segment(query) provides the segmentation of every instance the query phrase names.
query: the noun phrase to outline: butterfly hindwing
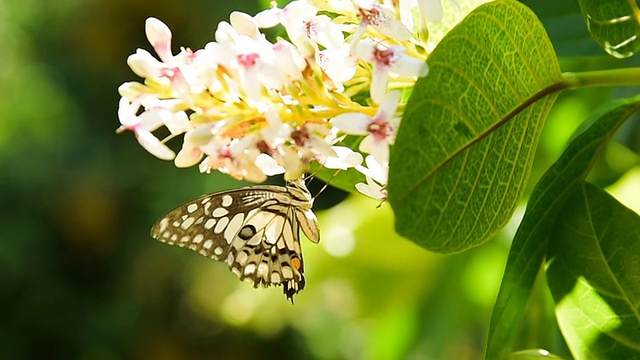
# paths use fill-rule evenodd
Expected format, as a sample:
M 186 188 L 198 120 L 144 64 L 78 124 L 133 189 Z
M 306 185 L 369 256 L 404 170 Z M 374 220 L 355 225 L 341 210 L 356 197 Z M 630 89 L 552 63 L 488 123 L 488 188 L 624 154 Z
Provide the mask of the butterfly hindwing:
M 256 286 L 283 285 L 286 295 L 290 289 L 302 290 L 304 283 L 302 257 L 299 240 L 299 227 L 296 219 L 293 215 L 294 209 L 289 206 L 269 206 L 252 210 L 247 218 L 243 227 L 231 244 L 227 258 L 227 262 L 232 271 L 238 275 L 241 280 L 251 282 Z
M 259 286 L 282 285 L 285 295 L 293 302 L 293 295 L 304 288 L 303 262 L 299 239 L 300 225 L 300 213 L 311 209 L 311 197 L 299 198 L 287 188 L 275 186 L 255 186 L 240 189 L 205 195 L 184 204 L 164 215 L 153 227 L 151 231 L 152 237 L 169 244 L 188 248 L 213 259 L 226 262 L 231 270 L 242 280 L 253 283 L 255 287 Z M 312 222 L 304 225 L 317 228 L 314 217 Z M 297 188 L 307 189 L 302 182 Z

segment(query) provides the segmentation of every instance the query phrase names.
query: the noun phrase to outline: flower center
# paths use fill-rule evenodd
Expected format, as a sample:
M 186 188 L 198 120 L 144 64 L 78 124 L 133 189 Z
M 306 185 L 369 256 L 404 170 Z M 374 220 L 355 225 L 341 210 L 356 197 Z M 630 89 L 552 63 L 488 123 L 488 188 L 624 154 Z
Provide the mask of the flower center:
M 247 68 L 251 68 L 256 65 L 257 61 L 259 58 L 259 54 L 255 53 L 252 53 L 248 54 L 244 54 L 238 55 L 238 61 L 243 67 Z
M 291 133 L 291 137 L 298 146 L 304 146 L 307 141 L 309 140 L 310 136 L 308 130 L 304 127 L 299 128 L 301 129 L 296 130 Z
M 394 57 L 395 54 L 393 50 L 388 48 L 386 49 L 379 49 L 377 46 L 374 51 L 374 56 L 376 64 L 380 65 L 389 66 L 393 63 Z
M 382 119 L 375 119 L 369 124 L 368 129 L 369 133 L 372 135 L 376 143 L 385 141 L 391 134 L 392 130 L 390 124 L 386 120 Z

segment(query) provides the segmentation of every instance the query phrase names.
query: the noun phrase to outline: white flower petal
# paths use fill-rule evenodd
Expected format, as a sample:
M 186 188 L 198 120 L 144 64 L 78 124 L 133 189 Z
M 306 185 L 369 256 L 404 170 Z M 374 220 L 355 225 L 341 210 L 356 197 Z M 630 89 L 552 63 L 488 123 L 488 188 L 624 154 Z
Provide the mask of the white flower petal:
M 139 125 L 140 121 L 136 114 L 139 108 L 139 102 L 135 101 L 131 103 L 126 97 L 122 97 L 119 101 L 118 113 L 118 117 L 120 122 L 124 127 L 129 128 Z
M 325 156 L 337 156 L 333 148 L 329 142 L 323 138 L 317 136 L 311 135 L 308 142 L 304 145 L 313 150 L 313 152 L 318 153 Z
M 374 157 L 376 161 L 382 164 L 388 164 L 389 154 L 389 144 L 386 142 L 376 142 L 373 136 L 369 135 L 364 138 L 361 142 L 359 148 L 363 152 L 368 153 Z
M 350 41 L 349 53 L 356 56 L 361 57 L 363 56 L 358 56 L 357 53 L 362 50 L 359 50 L 361 42 L 362 35 L 364 34 L 367 28 L 367 26 L 365 23 L 361 23 L 360 25 L 352 35 Z M 361 51 L 365 52 L 365 49 Z
M 317 159 L 325 168 L 334 169 L 339 169 L 346 170 L 349 168 L 355 167 L 361 164 L 363 160 L 362 155 L 358 153 L 347 147 L 341 146 L 334 146 L 333 149 L 337 156 L 331 157 L 326 157 Z
M 377 114 L 376 113 L 376 118 L 380 116 L 384 118 L 388 121 L 393 118 L 398 106 L 401 96 L 401 92 L 398 90 L 393 90 L 386 94 L 386 95 L 380 104 L 380 107 Z
M 259 101 L 261 96 L 261 89 L 262 91 L 261 83 L 257 80 L 261 74 L 260 70 L 260 66 L 252 66 L 254 67 L 245 68 L 243 83 L 246 93 L 247 97 L 255 101 Z
M 368 115 L 360 113 L 350 112 L 337 115 L 336 117 L 332 118 L 330 122 L 336 127 L 342 131 L 348 134 L 357 135 L 365 135 L 369 134 L 368 127 L 371 122 L 371 118 Z
M 213 139 L 212 125 L 203 125 L 189 131 L 185 134 L 184 141 L 185 144 L 189 144 L 192 146 L 205 146 L 210 143 Z
M 122 97 L 126 97 L 131 101 L 136 98 L 143 94 L 148 93 L 149 89 L 144 85 L 138 82 L 125 82 L 118 87 L 118 92 Z
M 286 28 L 288 33 L 296 27 L 302 29 L 304 28 L 304 21 L 311 18 L 315 16 L 317 12 L 317 8 L 309 4 L 304 1 L 293 1 L 288 4 L 282 11 L 281 16 L 281 22 Z
M 342 83 L 352 79 L 356 72 L 355 61 L 352 60 L 352 56 L 349 54 L 347 46 L 340 48 L 331 48 L 323 50 L 319 52 L 319 64 L 326 74 L 335 82 Z
M 190 146 L 186 143 L 184 143 L 182 148 L 177 155 L 174 160 L 174 164 L 179 168 L 183 168 L 190 167 L 196 164 L 201 160 L 203 156 L 203 152 L 199 148 L 192 146 Z
M 352 53 L 354 55 L 367 61 L 371 62 L 375 61 L 375 53 L 377 44 L 370 39 L 364 39 L 358 43 L 355 47 Z
M 149 131 L 140 130 L 135 132 L 137 139 L 141 146 L 147 150 L 151 154 L 163 160 L 173 160 L 175 156 L 175 153 L 158 139 Z
M 311 39 L 325 48 L 339 48 L 344 42 L 344 36 L 341 28 L 332 22 L 331 18 L 325 15 L 319 15 L 308 21 L 307 26 L 308 32 Z
M 173 56 L 171 52 L 171 41 L 172 35 L 170 29 L 163 22 L 156 18 L 148 17 L 145 23 L 145 30 L 148 40 L 163 62 L 169 62 Z
M 232 26 L 236 29 L 239 34 L 248 36 L 254 39 L 260 38 L 260 33 L 257 25 L 253 18 L 249 15 L 245 13 L 238 11 L 233 11 L 230 15 L 230 22 Z
M 364 137 L 360 143 L 359 146 L 359 150 L 365 153 L 370 154 L 374 151 L 373 150 L 376 146 L 374 142 L 374 137 L 371 135 L 367 135 L 369 136 Z
M 385 68 L 376 67 L 373 72 L 371 81 L 370 90 L 370 94 L 371 98 L 374 102 L 379 104 L 383 99 L 387 90 L 389 78 L 387 69 Z
M 401 21 L 396 18 L 394 13 L 385 9 L 384 13 L 388 17 L 388 21 L 384 22 L 379 26 L 375 27 L 377 30 L 395 40 L 400 42 L 405 41 L 410 39 L 412 34 L 404 25 Z
M 305 59 L 300 55 L 294 46 L 285 40 L 280 39 L 273 47 L 273 51 L 279 67 L 281 71 L 292 79 L 297 80 L 301 80 L 303 77 L 302 72 L 305 68 L 307 64 Z
M 156 59 L 147 51 L 143 49 L 137 49 L 135 54 L 130 55 L 127 59 L 127 63 L 134 73 L 139 76 L 143 78 L 150 77 L 159 77 L 161 70 L 164 65 Z
M 279 15 L 282 9 L 275 7 L 262 11 L 254 16 L 254 20 L 259 28 L 270 28 L 275 26 L 280 23 L 280 19 Z
M 428 75 L 428 66 L 426 62 L 410 56 L 403 54 L 397 57 L 397 59 L 389 68 L 389 70 L 399 75 L 404 76 L 408 76 L 412 77 L 415 76 L 422 77 Z
M 437 24 L 441 22 L 443 17 L 443 10 L 441 0 L 418 0 L 418 4 L 419 10 L 425 18 L 426 17 L 431 23 Z
M 171 117 L 165 120 L 165 125 L 169 130 L 173 134 L 180 134 L 187 131 L 187 130 L 191 129 L 191 125 L 188 118 L 187 114 L 183 111 L 179 111 L 174 113 Z
M 260 168 L 263 173 L 268 176 L 271 176 L 284 173 L 285 169 L 277 163 L 275 159 L 268 155 L 263 153 L 257 156 L 255 161 L 255 165 Z
M 373 156 L 369 155 L 365 159 L 366 167 L 360 165 L 356 166 L 356 170 L 357 170 L 366 176 L 371 178 L 377 182 L 381 184 L 386 184 L 388 177 L 388 164 L 380 164 Z
M 141 130 L 149 131 L 153 131 L 164 125 L 164 124 L 173 114 L 169 111 L 165 109 L 156 108 L 152 108 L 145 111 L 141 114 L 139 116 L 140 125 L 139 126 Z
M 373 181 L 368 176 L 366 179 L 367 183 L 357 183 L 355 186 L 358 191 L 362 194 L 377 200 L 384 200 L 386 197 L 386 193 L 383 188 L 383 187 Z

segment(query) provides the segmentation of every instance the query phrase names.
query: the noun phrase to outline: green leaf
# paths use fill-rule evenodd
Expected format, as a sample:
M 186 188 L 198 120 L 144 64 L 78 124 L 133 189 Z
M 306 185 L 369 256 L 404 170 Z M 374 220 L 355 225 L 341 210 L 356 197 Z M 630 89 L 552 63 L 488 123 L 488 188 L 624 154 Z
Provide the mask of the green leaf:
M 542 26 L 529 9 L 516 1 L 496 1 L 480 6 L 444 38 L 429 58 L 430 75 L 419 80 L 409 101 L 391 155 L 388 189 L 389 201 L 395 213 L 396 229 L 399 234 L 430 250 L 443 253 L 458 252 L 486 242 L 509 220 L 524 189 L 542 125 L 556 97 L 553 90 L 562 79 L 553 49 Z
M 511 351 L 510 341 L 517 333 L 537 275 L 546 255 L 548 239 L 561 207 L 571 187 L 585 179 L 599 154 L 621 124 L 640 109 L 640 96 L 630 99 L 618 100 L 610 103 L 587 120 L 578 131 L 562 155 L 549 169 L 533 189 L 524 217 L 513 239 L 501 285 L 493 312 L 488 335 L 486 359 L 502 358 Z
M 526 350 L 515 353 L 510 354 L 507 358 L 509 360 L 561 360 L 562 358 L 550 353 L 545 350 L 535 349 L 537 350 Z
M 603 190 L 588 183 L 580 183 L 573 187 L 574 191 L 564 204 L 561 217 L 554 228 L 549 246 L 547 279 L 556 304 L 556 316 L 567 343 L 576 359 L 636 359 L 640 357 L 640 216 L 623 206 Z
M 545 0 L 521 0 L 521 2 L 526 5 L 537 15 L 547 31 L 557 53 L 561 57 L 592 56 L 606 56 L 598 45 L 594 43 L 585 25 L 585 21 L 577 2 L 571 1 Z
M 631 0 L 610 0 L 606 1 L 598 0 L 580 0 L 579 2 L 589 31 L 593 39 L 608 53 L 617 58 L 626 58 L 632 56 L 640 50 L 640 22 L 639 18 L 640 10 L 636 2 Z

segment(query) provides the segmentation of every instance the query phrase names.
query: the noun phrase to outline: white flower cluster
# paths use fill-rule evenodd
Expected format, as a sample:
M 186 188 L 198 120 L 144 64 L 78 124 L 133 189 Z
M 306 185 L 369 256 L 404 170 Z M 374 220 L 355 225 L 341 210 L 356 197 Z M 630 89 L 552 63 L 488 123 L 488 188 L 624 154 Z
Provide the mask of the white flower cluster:
M 438 14 L 439 0 L 360 1 L 344 0 L 295 0 L 283 8 L 273 7 L 253 17 L 239 12 L 232 13 L 229 22 L 221 22 L 215 33 L 215 40 L 196 51 L 183 48 L 175 56 L 171 50 L 171 31 L 159 19 L 149 18 L 146 22 L 146 34 L 159 59 L 140 48 L 127 59 L 131 69 L 146 81 L 123 83 L 119 89 L 121 97 L 118 114 L 121 124 L 119 131 L 131 130 L 145 149 L 160 159 L 173 160 L 179 168 L 198 164 L 202 172 L 217 170 L 239 179 L 262 183 L 268 176 L 284 173 L 286 181 L 302 177 L 312 161 L 318 161 L 323 167 L 338 169 L 356 168 L 367 177 L 367 182 L 355 186 L 359 191 L 371 197 L 383 199 L 388 170 L 389 147 L 393 144 L 402 109 L 401 91 L 412 87 L 418 77 L 426 75 L 428 71 L 425 61 L 434 44 L 429 44 L 425 19 Z M 285 29 L 287 39 L 279 38 L 274 42 L 269 41 L 259 30 L 279 25 Z M 348 135 L 362 136 L 358 151 L 337 144 Z M 177 155 L 164 143 L 184 133 L 182 148 Z M 164 126 L 169 135 L 160 140 L 155 131 Z

